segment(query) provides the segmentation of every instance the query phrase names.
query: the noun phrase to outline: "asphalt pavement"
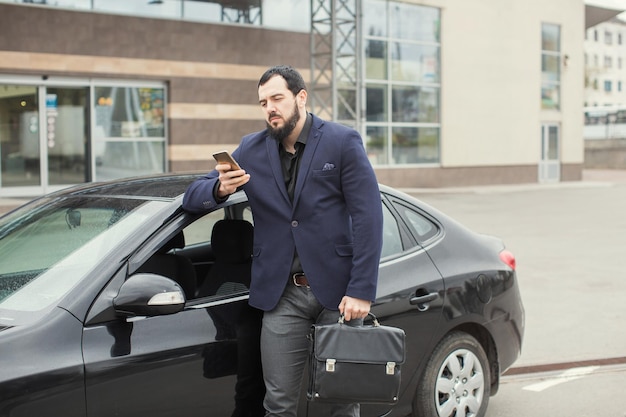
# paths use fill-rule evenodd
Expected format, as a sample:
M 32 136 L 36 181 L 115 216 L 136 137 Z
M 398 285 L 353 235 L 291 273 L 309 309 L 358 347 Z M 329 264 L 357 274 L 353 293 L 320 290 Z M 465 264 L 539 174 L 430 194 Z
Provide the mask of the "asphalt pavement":
M 626 197 L 626 171 L 609 170 L 584 171 L 583 181 L 561 183 L 404 190 L 453 217 L 475 231 L 500 237 L 516 256 L 518 277 L 526 313 L 526 324 L 522 355 L 508 374 L 563 369 L 580 365 L 626 363 L 626 333 L 623 328 L 626 317 Z M 0 214 L 29 200 L 21 198 L 0 198 Z
M 516 255 L 518 276 L 526 314 L 525 335 L 522 356 L 508 373 L 537 372 L 570 368 L 578 366 L 622 364 L 626 363 L 626 333 L 623 328 L 626 317 L 626 209 L 626 171 L 586 171 L 582 181 L 550 184 L 530 184 L 429 190 L 425 189 L 405 190 L 458 220 L 475 231 L 501 237 L 509 249 Z

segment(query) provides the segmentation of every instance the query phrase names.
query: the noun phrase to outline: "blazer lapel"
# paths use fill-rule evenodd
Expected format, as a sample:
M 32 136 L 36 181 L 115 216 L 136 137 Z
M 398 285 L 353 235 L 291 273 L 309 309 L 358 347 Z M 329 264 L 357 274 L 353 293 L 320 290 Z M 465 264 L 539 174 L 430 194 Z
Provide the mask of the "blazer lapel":
M 303 155 L 301 157 L 294 195 L 293 206 L 296 207 L 309 171 L 311 167 L 313 157 L 322 135 L 321 127 L 323 123 L 323 121 L 315 116 L 313 116 L 313 123 L 305 146 Z

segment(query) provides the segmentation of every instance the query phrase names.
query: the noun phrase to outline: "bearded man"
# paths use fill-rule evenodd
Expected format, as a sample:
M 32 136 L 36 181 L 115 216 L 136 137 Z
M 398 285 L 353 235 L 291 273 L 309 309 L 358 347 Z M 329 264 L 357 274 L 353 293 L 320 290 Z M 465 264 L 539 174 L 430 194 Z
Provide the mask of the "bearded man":
M 337 322 L 340 313 L 352 324 L 361 324 L 375 299 L 382 242 L 382 204 L 376 177 L 365 151 L 359 132 L 340 124 L 322 120 L 306 110 L 307 92 L 303 77 L 289 65 L 269 68 L 262 76 L 258 84 L 259 103 L 264 114 L 266 129 L 243 137 L 233 156 L 242 169 L 232 170 L 230 164 L 217 164 L 213 171 L 193 182 L 184 195 L 183 209 L 195 213 L 210 210 L 240 188 L 246 191 L 254 219 L 254 242 L 249 304 L 263 312 L 260 346 L 266 392 L 264 402 L 266 416 L 296 416 L 304 369 L 308 355 L 308 336 L 312 324 Z M 333 406 L 332 416 L 359 416 L 359 404 L 341 404 Z

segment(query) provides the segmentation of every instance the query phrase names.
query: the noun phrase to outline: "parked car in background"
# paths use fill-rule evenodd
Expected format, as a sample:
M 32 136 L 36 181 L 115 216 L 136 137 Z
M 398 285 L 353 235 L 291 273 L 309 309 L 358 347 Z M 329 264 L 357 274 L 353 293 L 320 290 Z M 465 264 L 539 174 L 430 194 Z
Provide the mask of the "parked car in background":
M 108 417 L 115 416 L 229 416 L 262 408 L 263 387 L 258 348 L 261 314 L 247 305 L 253 239 L 254 217 L 244 192 L 239 192 L 210 212 L 192 216 L 181 209 L 182 195 L 195 175 L 162 175 L 82 185 L 39 198 L 0 217 L 0 416 Z M 496 393 L 501 374 L 519 358 L 524 332 L 524 313 L 515 270 L 515 258 L 498 238 L 472 232 L 439 211 L 397 190 L 381 185 L 381 199 L 384 209 L 384 238 L 377 298 L 372 310 L 382 324 L 405 329 L 407 358 L 402 367 L 401 397 L 390 412 L 390 405 L 362 405 L 361 416 L 420 416 L 484 416 L 491 395 Z M 327 416 L 326 405 L 306 402 L 304 382 L 299 416 Z

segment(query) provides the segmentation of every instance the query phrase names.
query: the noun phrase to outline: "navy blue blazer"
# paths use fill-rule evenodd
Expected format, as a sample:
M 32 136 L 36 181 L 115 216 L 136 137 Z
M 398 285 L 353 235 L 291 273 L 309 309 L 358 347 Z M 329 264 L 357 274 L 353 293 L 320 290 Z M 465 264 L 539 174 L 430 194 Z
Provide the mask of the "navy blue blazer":
M 251 285 L 249 303 L 254 307 L 267 311 L 275 307 L 287 284 L 295 248 L 298 252 L 302 266 L 314 294 L 325 308 L 337 310 L 343 295 L 368 300 L 375 300 L 382 241 L 382 205 L 376 176 L 366 154 L 360 135 L 351 128 L 313 116 L 313 124 L 301 159 L 292 205 L 284 183 L 277 143 L 265 130 L 243 137 L 233 156 L 244 170 L 251 175 L 249 182 L 243 186 L 252 208 L 254 221 L 254 242 Z M 219 173 L 214 170 L 189 185 L 183 200 L 183 209 L 196 214 L 216 206 L 213 190 Z

